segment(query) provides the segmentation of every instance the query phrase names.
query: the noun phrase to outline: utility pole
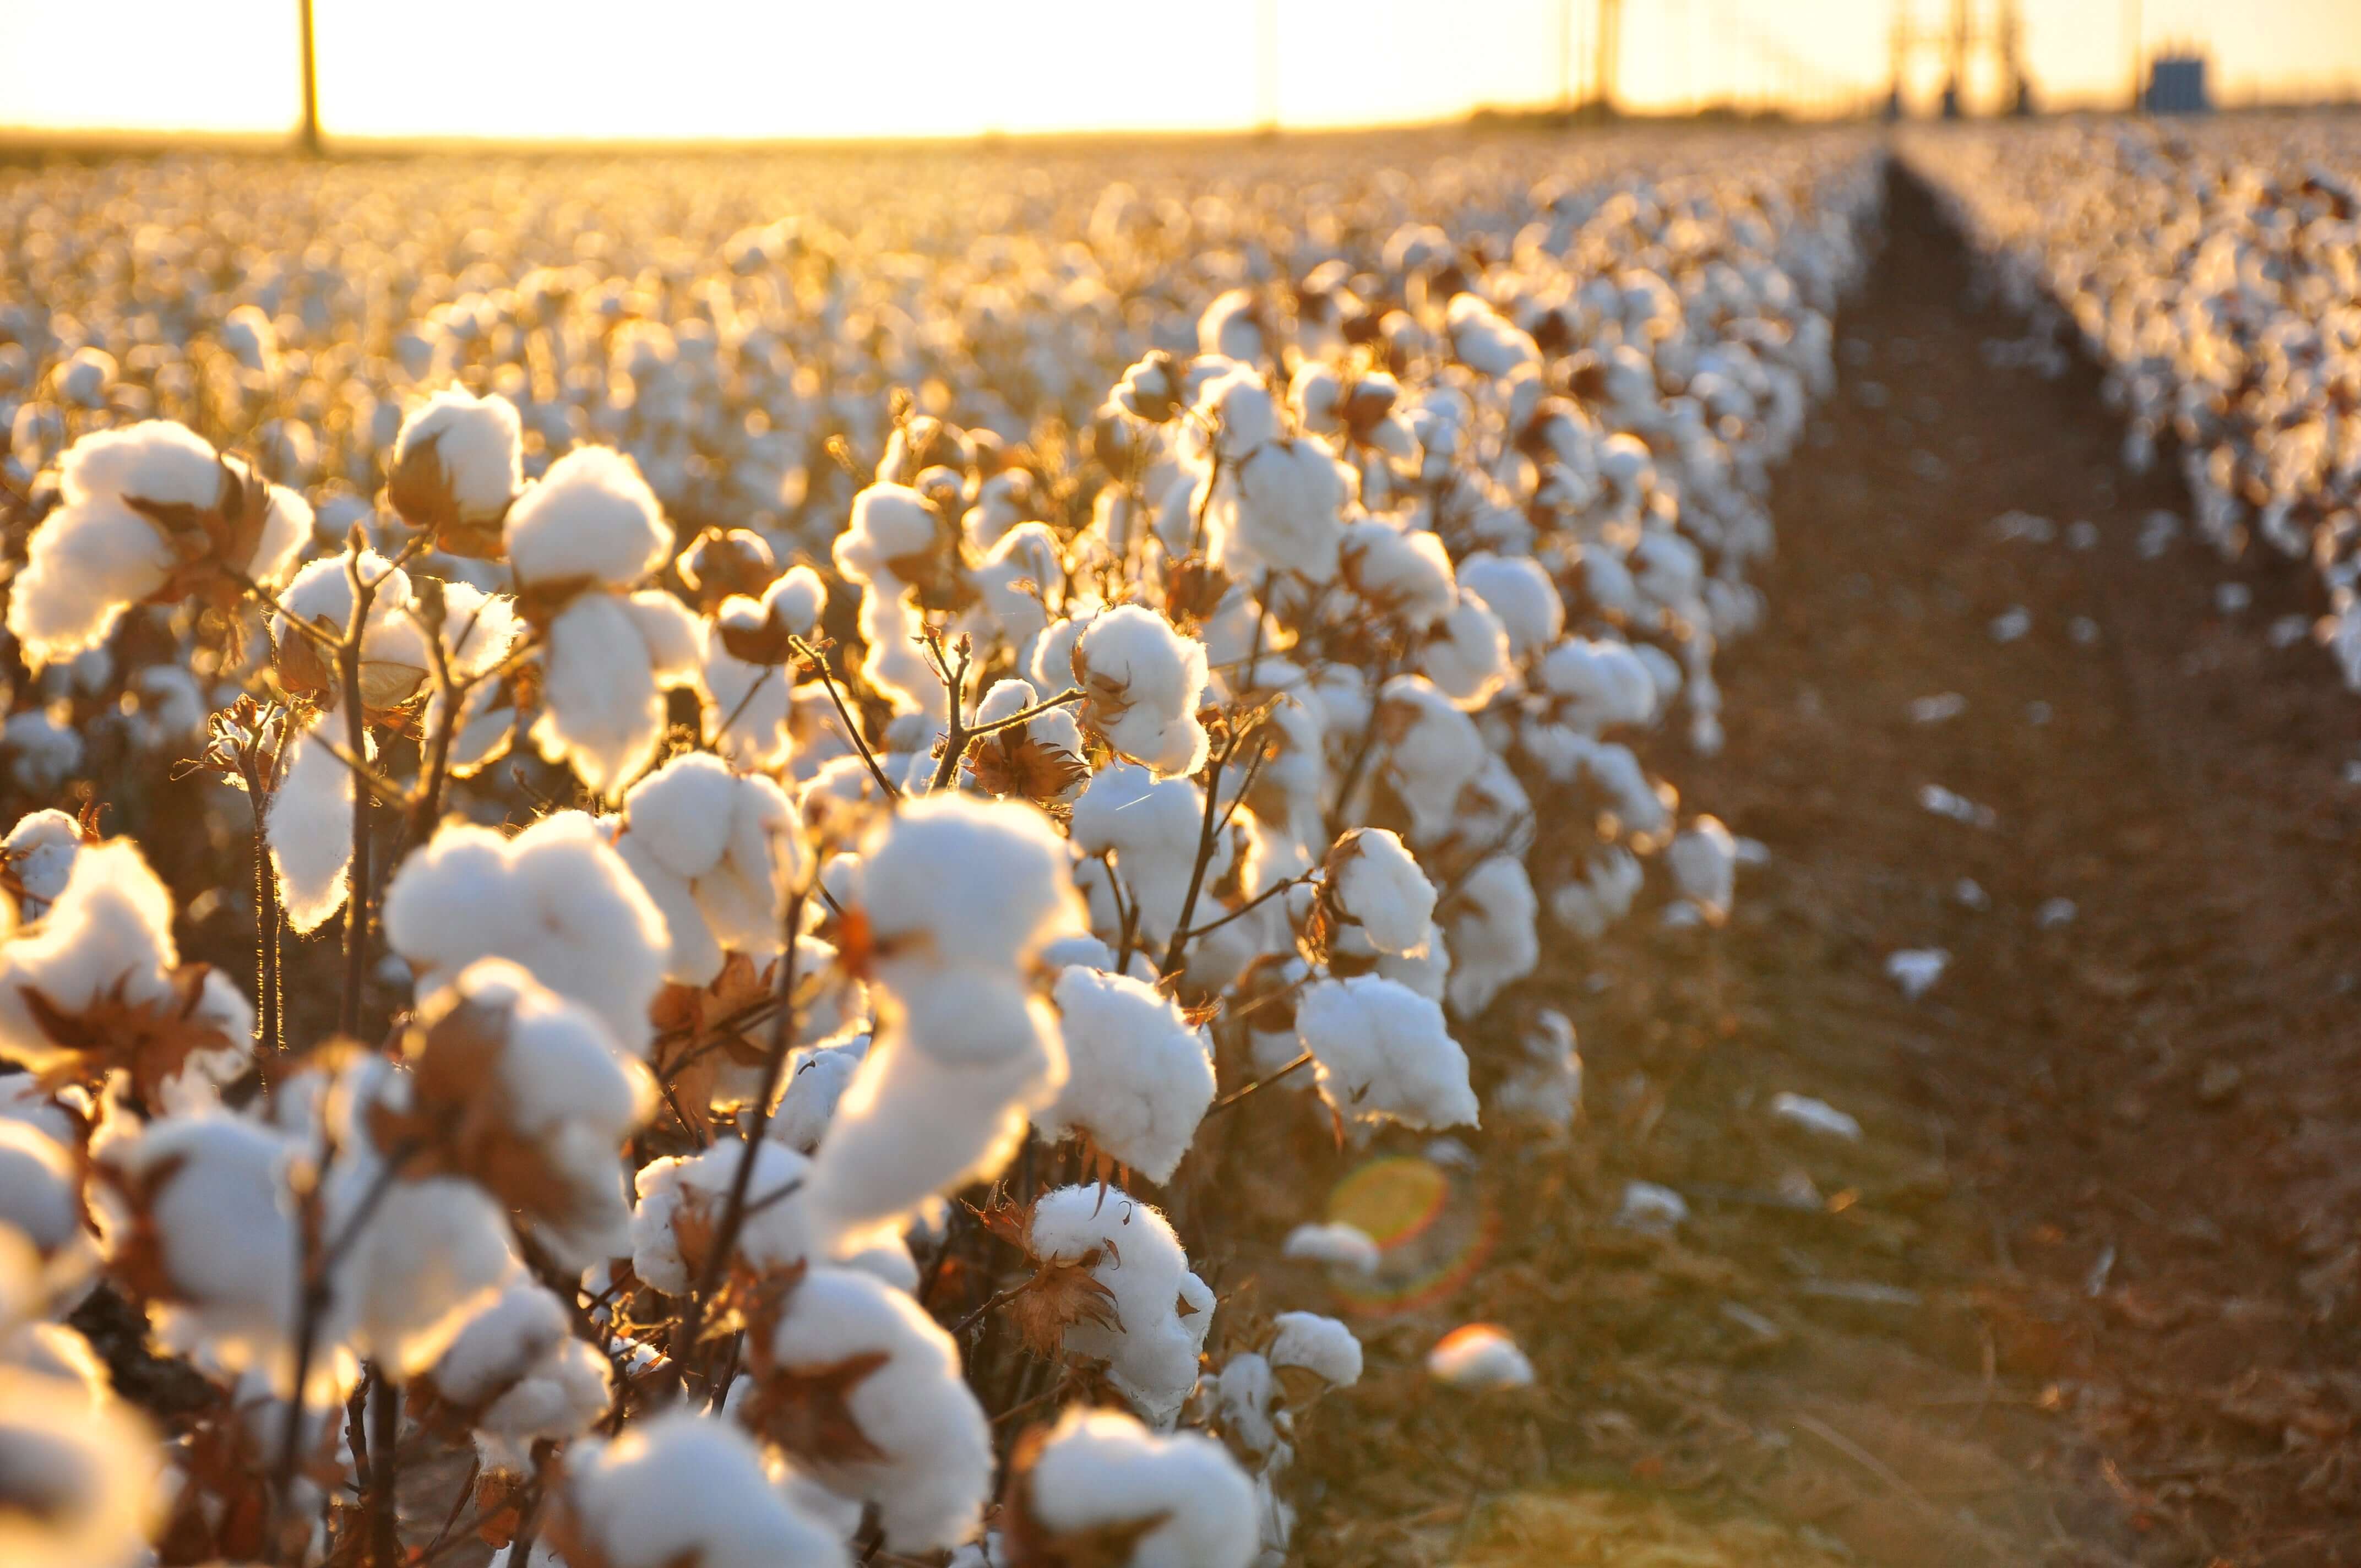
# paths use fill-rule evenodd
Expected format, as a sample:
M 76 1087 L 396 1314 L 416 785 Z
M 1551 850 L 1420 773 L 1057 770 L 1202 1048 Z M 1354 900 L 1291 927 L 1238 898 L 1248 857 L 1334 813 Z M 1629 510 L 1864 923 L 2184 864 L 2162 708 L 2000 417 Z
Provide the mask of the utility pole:
M 1598 27 L 1595 67 L 1596 104 L 1600 118 L 1610 118 L 1614 115 L 1618 87 L 1620 55 L 1620 0 L 1598 0 Z
M 313 0 L 297 0 L 299 12 L 302 105 L 302 118 L 299 135 L 301 150 L 308 157 L 320 157 L 323 149 L 318 107 L 313 8 Z
M 1559 71 L 1557 104 L 1560 115 L 1569 113 L 1573 106 L 1573 61 L 1575 47 L 1573 16 L 1573 0 L 1559 0 Z

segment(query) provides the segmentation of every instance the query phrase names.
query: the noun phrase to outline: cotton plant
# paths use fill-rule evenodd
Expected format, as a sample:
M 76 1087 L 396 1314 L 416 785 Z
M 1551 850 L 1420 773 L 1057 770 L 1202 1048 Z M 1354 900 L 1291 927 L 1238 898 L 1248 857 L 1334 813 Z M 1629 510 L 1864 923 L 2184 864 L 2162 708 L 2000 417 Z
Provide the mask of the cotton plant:
M 851 227 L 814 213 L 675 242 L 555 214 L 544 266 L 419 189 L 399 269 L 453 285 L 369 295 L 384 215 L 355 207 L 346 266 L 189 293 L 199 269 L 141 269 L 167 299 L 160 341 L 127 342 L 111 277 L 28 247 L 4 263 L 36 329 L 0 347 L 0 393 L 15 412 L 0 502 L 27 525 L 8 620 L 29 666 L 0 739 L 9 781 L 48 801 L 122 745 L 147 769 L 199 739 L 200 807 L 257 839 L 252 974 L 181 962 L 173 900 L 104 813 L 32 812 L 0 844 L 0 1054 L 29 1071 L 0 1080 L 0 1368 L 82 1391 L 57 1446 L 142 1475 L 160 1451 L 92 1411 L 104 1374 L 56 1315 L 97 1289 L 132 1302 L 155 1348 L 204 1374 L 159 1517 L 84 1486 L 50 1511 L 75 1563 L 158 1541 L 206 1560 L 367 1561 L 389 1510 L 409 1545 L 438 1486 L 503 1562 L 630 1568 L 954 1552 L 953 1562 L 1278 1563 L 1290 1548 L 1298 1434 L 1363 1367 L 1350 1331 L 1312 1312 L 1221 1306 L 1192 1264 L 1234 1249 L 1224 1182 L 1293 1125 L 1305 1151 L 1477 1123 L 1570 1132 L 1581 1100 L 1572 1023 L 1533 1004 L 1543 914 L 1588 940 L 1642 908 L 1708 925 L 1729 911 L 1739 844 L 1653 771 L 1718 733 L 1719 652 L 1760 620 L 1768 477 L 1830 376 L 1829 310 L 1860 267 L 1879 188 L 1873 156 L 1833 143 L 1633 176 L 1648 200 L 1560 200 L 1516 159 L 1419 173 L 1315 244 L 1301 194 L 1272 182 L 1236 198 L 1251 259 L 1152 219 L 1186 181 L 1105 191 L 938 267 L 884 265 L 875 236 L 916 236 L 896 199 Z M 1382 1271 L 1374 1239 L 1310 1220 L 1283 1234 L 1281 1283 Z M 1521 1354 L 1471 1335 L 1435 1371 L 1470 1389 L 1533 1377 Z M 161 200 L 189 177 L 162 167 L 126 176 Z M 220 901 L 182 890 L 210 943 Z M 256 463 L 200 439 L 227 421 Z

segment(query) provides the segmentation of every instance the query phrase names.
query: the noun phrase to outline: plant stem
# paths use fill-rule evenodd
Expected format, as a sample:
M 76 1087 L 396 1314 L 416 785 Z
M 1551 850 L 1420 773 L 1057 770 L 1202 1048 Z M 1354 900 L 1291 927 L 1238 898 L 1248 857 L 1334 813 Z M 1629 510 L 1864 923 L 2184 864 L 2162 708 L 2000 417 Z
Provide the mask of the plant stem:
M 720 1284 L 748 1211 L 748 1195 L 773 1106 L 796 1036 L 793 995 L 797 932 L 807 892 L 799 888 L 788 901 L 782 922 L 783 950 L 778 963 L 772 1038 L 752 1121 L 710 1246 L 682 1318 L 681 1337 L 673 1343 L 673 1358 L 684 1383 L 713 1296 Z
M 955 671 L 943 658 L 939 642 L 928 634 L 939 674 L 946 689 L 948 717 L 943 752 L 929 791 L 938 794 L 953 784 L 970 737 L 964 722 L 964 694 L 972 659 L 963 641 L 959 651 Z
M 398 1531 L 397 1464 L 402 1392 L 380 1364 L 378 1369 L 369 1409 L 369 1449 L 372 1455 L 367 1505 L 369 1526 L 369 1568 L 401 1568 L 402 1558 Z
M 1285 1065 L 1214 1102 L 1208 1110 L 1207 1114 L 1227 1109 L 1250 1096 L 1264 1087 L 1293 1073 L 1312 1061 L 1313 1054 L 1307 1049 Z
M 900 792 L 885 774 L 840 692 L 835 676 L 825 656 L 802 639 L 794 639 L 790 645 L 796 653 L 810 660 L 818 669 L 841 723 L 888 803 L 899 801 Z
M 346 1037 L 358 1038 L 360 1029 L 360 1003 L 366 977 L 370 876 L 369 840 L 371 790 L 366 779 L 354 777 L 350 865 L 348 871 L 344 984 L 339 1013 L 339 1029 Z M 368 614 L 375 596 L 375 582 L 364 582 L 361 565 L 364 536 L 357 524 L 348 542 L 345 573 L 352 594 L 351 618 L 337 655 L 348 745 L 356 761 L 367 758 L 367 723 L 361 683 L 361 648 Z
M 1190 935 L 1189 927 L 1219 838 L 1219 786 L 1224 769 L 1239 741 L 1234 735 L 1209 766 L 1200 840 L 1189 886 L 1173 928 L 1159 973 L 1169 979 L 1179 974 L 1183 952 Z

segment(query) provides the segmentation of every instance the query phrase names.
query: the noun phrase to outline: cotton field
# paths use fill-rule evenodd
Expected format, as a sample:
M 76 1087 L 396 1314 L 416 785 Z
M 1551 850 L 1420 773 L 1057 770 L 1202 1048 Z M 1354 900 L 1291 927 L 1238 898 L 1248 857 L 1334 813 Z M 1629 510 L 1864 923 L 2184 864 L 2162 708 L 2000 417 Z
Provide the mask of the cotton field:
M 2333 650 L 2348 685 L 2361 690 L 2361 124 L 2343 117 L 2262 118 L 2167 127 L 2102 120 L 1914 137 L 1905 155 L 1932 181 L 1974 243 L 1987 252 L 1998 290 L 2014 307 L 2044 313 L 2051 328 L 2106 367 L 2108 397 L 2125 416 L 2124 463 L 2145 471 L 2169 443 L 2180 466 L 2198 533 L 2234 559 L 2253 541 L 2316 569 L 2330 601 L 2315 634 Z
M 1574 1136 L 1582 1058 L 1535 973 L 1620 925 L 1719 927 L 1750 851 L 1680 780 L 1724 741 L 1721 661 L 1761 621 L 1770 485 L 1834 378 L 1834 313 L 1874 250 L 1885 175 L 1873 138 L 1837 133 L 1309 145 L 1211 155 L 288 163 L 192 157 L 0 173 L 0 412 L 6 416 L 8 693 L 0 1104 L 0 1557 L 35 1568 L 230 1562 L 743 1568 L 867 1562 L 1237 1567 L 1289 1558 L 1299 1433 L 1365 1371 L 1361 1338 L 1317 1300 L 1240 1289 L 1257 1257 L 1365 1272 L 1377 1245 L 1313 1201 L 1279 1228 L 1232 1202 L 1235 1180 L 1304 1142 L 1351 1150 Z M 1472 1322 L 1433 1349 L 1438 1398 L 1511 1398 L 1535 1370 L 1503 1330 Z M 125 1356 L 173 1381 L 169 1401 L 113 1392 Z

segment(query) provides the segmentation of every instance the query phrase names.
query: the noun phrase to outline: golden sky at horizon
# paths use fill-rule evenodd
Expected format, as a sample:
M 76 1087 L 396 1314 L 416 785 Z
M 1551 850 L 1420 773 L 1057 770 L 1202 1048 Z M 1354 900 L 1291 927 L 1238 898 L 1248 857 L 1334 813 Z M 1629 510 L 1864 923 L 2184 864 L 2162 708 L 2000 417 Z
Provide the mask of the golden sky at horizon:
M 1266 5 L 1277 20 L 1279 119 L 1294 127 L 1411 122 L 1456 116 L 1481 104 L 1545 104 L 1559 93 L 1564 14 L 1572 13 L 1577 86 L 1586 79 L 1595 0 L 1189 0 L 1185 5 L 1112 0 L 898 0 L 889 7 L 806 0 L 409 0 L 392 10 L 371 0 L 316 0 L 323 119 L 330 136 L 625 139 L 935 136 L 1100 129 L 1180 130 L 1248 126 L 1262 117 L 1259 37 Z M 267 132 L 291 125 L 298 112 L 295 0 L 0 0 L 0 127 Z M 1806 108 L 1849 106 L 1884 90 L 1893 0 L 1633 0 L 1624 7 L 1620 101 L 1641 111 L 1798 98 Z M 2223 97 L 2361 87 L 2361 0 L 2248 0 L 2232 23 L 2204 0 L 2140 0 L 2141 33 L 2151 51 L 2176 38 L 2205 41 Z M 2027 60 L 2046 101 L 2121 101 L 2128 83 L 2130 0 L 2023 0 Z M 1942 22 L 1946 0 L 1912 0 L 1922 27 Z M 1931 93 L 1940 67 L 1922 58 L 1913 88 Z

